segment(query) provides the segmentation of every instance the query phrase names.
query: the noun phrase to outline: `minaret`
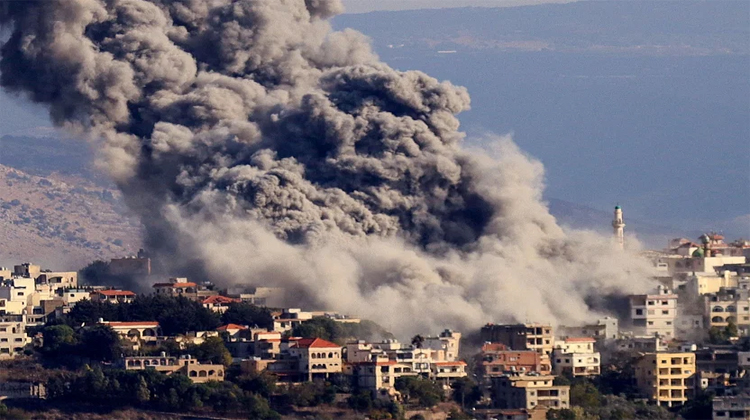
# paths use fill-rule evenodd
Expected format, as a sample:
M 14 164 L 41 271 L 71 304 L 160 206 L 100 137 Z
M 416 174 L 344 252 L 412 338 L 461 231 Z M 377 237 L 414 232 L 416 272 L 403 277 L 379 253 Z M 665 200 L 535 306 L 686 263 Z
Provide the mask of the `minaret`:
M 624 230 L 625 224 L 623 220 L 623 215 L 621 207 L 617 205 L 614 211 L 614 218 L 612 222 L 614 237 L 616 241 L 617 245 L 620 249 L 624 249 Z

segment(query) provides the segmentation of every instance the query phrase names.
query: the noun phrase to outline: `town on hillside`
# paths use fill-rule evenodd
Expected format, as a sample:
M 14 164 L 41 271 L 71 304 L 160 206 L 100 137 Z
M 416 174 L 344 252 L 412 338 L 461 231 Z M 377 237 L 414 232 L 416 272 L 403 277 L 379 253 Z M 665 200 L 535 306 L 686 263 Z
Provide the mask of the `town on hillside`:
M 2 410 L 33 414 L 33 407 L 60 408 L 84 404 L 123 410 L 155 410 L 169 415 L 219 413 L 226 418 L 328 418 L 491 419 L 586 419 L 639 418 L 733 419 L 750 417 L 750 290 L 750 242 L 725 243 L 721 234 L 709 233 L 695 241 L 673 239 L 664 250 L 643 253 L 653 262 L 655 289 L 627 297 L 628 314 L 592 319 L 586 325 L 556 325 L 544 322 L 488 323 L 476 331 L 435 331 L 401 342 L 375 322 L 349 314 L 285 307 L 285 290 L 275 287 L 252 287 L 235 294 L 188 278 L 161 278 L 151 272 L 151 259 L 145 254 L 95 263 L 79 272 L 50 271 L 28 262 L 0 270 L 0 395 L 5 401 Z M 151 293 L 140 293 L 111 286 L 112 281 L 134 278 L 152 279 Z M 613 222 L 615 243 L 622 246 L 622 211 L 618 208 Z M 93 278 L 109 285 L 92 285 Z

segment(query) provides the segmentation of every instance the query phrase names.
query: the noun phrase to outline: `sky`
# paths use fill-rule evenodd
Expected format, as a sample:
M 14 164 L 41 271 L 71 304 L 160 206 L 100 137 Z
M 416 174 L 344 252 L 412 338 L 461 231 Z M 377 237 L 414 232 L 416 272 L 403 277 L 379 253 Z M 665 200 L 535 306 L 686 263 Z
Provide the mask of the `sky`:
M 404 10 L 434 8 L 467 7 L 506 7 L 552 3 L 567 3 L 574 0 L 342 0 L 346 8 L 346 13 L 362 13 L 374 11 L 389 10 Z

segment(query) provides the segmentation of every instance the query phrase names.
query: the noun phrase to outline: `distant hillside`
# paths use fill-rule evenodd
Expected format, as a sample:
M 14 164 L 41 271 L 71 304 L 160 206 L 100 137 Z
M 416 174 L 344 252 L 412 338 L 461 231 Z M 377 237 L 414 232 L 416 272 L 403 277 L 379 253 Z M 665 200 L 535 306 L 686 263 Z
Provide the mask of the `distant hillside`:
M 33 175 L 48 176 L 54 173 L 79 176 L 91 180 L 102 180 L 101 176 L 97 177 L 93 167 L 93 155 L 84 141 L 73 139 L 64 139 L 49 137 L 21 136 L 13 136 L 7 135 L 0 137 L 0 164 L 18 169 Z
M 622 53 L 656 55 L 749 54 L 750 48 L 747 37 L 750 30 L 747 26 L 750 7 L 746 1 L 700 1 L 688 0 L 676 2 L 642 0 L 638 1 L 583 1 L 570 3 L 500 8 L 464 8 L 417 10 L 393 12 L 376 12 L 338 16 L 334 21 L 337 28 L 352 27 L 374 38 L 377 47 L 440 50 L 552 51 L 561 52 Z
M 0 164 L 0 237 L 2 241 L 0 248 L 0 267 L 26 261 L 38 262 L 51 269 L 79 269 L 92 260 L 134 254 L 141 244 L 139 222 L 128 216 L 118 191 L 100 187 L 79 176 L 54 174 L 47 176 L 37 176 Z M 46 159 L 42 159 L 39 164 L 43 171 Z

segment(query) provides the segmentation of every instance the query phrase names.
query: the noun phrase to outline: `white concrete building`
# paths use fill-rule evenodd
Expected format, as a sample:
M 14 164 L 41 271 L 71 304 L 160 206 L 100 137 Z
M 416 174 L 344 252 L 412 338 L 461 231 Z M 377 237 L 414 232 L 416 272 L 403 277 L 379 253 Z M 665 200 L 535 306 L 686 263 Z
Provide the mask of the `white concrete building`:
M 570 373 L 574 376 L 592 376 L 600 374 L 601 356 L 599 352 L 596 352 L 594 347 L 595 339 L 588 337 L 572 337 L 560 341 L 556 341 L 552 359 L 554 372 L 558 375 L 564 373 Z
M 675 337 L 675 323 L 677 312 L 677 302 L 678 296 L 665 287 L 660 285 L 654 294 L 638 295 L 630 295 L 631 316 L 633 331 L 636 335 L 659 335 L 671 339 Z
M 442 350 L 445 355 L 445 361 L 453 362 L 458 360 L 459 350 L 460 345 L 461 333 L 446 329 L 436 337 L 426 337 L 421 347 L 423 348 L 434 350 Z

